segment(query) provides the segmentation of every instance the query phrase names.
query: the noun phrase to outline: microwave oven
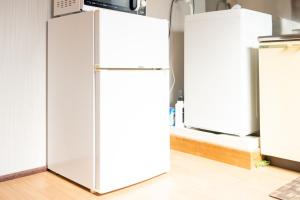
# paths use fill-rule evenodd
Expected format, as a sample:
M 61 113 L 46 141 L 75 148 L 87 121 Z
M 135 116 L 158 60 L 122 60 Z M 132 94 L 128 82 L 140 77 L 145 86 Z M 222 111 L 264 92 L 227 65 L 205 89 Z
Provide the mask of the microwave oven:
M 99 8 L 104 8 L 109 9 L 126 12 L 141 15 L 146 15 L 146 0 L 54 0 L 53 3 L 53 11 L 54 11 L 53 15 L 55 16 L 59 16 L 77 12 L 84 11 L 93 10 Z

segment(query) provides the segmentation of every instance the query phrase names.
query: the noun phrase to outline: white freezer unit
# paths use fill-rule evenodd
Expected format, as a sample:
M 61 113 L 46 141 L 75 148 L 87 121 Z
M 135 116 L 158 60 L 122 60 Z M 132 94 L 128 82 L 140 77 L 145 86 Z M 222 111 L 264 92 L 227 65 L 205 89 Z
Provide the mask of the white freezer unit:
M 170 151 L 168 122 L 169 86 L 168 25 L 167 21 L 101 9 L 100 10 L 80 13 L 49 20 L 48 25 L 48 139 L 48 168 L 57 173 L 96 192 L 104 193 L 132 185 L 169 171 Z
M 272 35 L 272 21 L 270 15 L 245 9 L 233 9 L 231 10 L 217 11 L 187 16 L 185 20 L 185 103 L 185 126 L 190 127 L 242 136 L 257 132 L 259 128 L 258 121 L 258 102 L 257 98 L 258 78 L 257 74 L 258 62 L 257 58 L 258 36 Z

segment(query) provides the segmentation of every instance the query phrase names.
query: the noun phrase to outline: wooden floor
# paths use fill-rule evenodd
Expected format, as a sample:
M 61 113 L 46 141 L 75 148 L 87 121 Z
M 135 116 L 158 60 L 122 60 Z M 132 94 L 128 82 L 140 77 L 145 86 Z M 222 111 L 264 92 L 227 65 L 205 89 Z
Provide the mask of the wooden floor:
M 222 199 L 235 200 L 267 200 L 273 198 L 267 197 L 269 193 L 299 176 L 300 174 L 295 172 L 285 170 L 274 167 L 270 167 L 248 170 L 184 153 L 172 151 L 172 169 L 169 173 L 139 184 L 114 192 L 101 196 L 97 196 L 84 189 L 65 180 L 49 172 L 42 173 L 5 182 L 0 183 L 0 200 L 42 200 L 46 199 L 61 200 L 123 200 L 218 200 Z

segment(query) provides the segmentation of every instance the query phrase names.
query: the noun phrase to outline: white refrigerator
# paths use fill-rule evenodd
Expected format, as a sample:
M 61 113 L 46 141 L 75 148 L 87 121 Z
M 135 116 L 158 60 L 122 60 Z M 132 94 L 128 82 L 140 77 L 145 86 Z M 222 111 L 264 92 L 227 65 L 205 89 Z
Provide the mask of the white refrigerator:
M 48 168 L 54 172 L 63 176 L 95 192 L 104 193 L 132 185 L 164 173 L 169 170 L 170 154 L 168 119 L 169 93 L 169 60 L 168 21 L 103 9 L 95 11 L 85 12 L 52 19 L 48 23 L 48 100 L 47 104 L 48 114 Z

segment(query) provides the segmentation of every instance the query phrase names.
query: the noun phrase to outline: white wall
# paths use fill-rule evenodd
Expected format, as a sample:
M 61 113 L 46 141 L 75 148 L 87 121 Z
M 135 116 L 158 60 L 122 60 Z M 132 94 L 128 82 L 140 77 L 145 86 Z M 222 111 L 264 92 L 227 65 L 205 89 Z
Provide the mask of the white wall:
M 298 24 L 290 20 L 292 20 L 292 4 L 291 0 L 235 0 L 244 7 L 250 9 L 268 13 L 273 15 L 273 33 L 276 34 L 283 34 L 292 33 L 292 29 L 296 28 L 297 25 Z
M 295 12 L 299 12 L 299 7 L 296 7 L 296 4 L 293 6 L 292 0 L 231 0 L 232 3 L 237 3 L 241 5 L 242 5 L 242 7 L 254 10 L 271 14 L 273 17 L 273 34 L 288 34 L 292 33 L 292 30 L 295 29 L 300 28 L 300 24 L 296 21 L 300 21 L 299 17 L 297 17 L 299 14 Z M 220 0 L 206 0 L 206 9 L 207 11 L 211 11 L 215 10 L 216 6 L 216 3 Z
M 227 1 L 232 3 L 233 4 L 237 3 L 241 5 L 246 8 L 250 9 L 264 12 L 278 16 L 289 18 L 291 17 L 291 0 L 227 0 Z M 215 10 L 216 6 L 216 5 L 219 0 L 206 0 L 206 9 L 207 11 L 211 11 Z
M 50 0 L 0 0 L 0 176 L 24 170 L 40 167 L 46 165 L 46 21 L 50 15 Z
M 165 19 L 169 19 L 169 14 L 172 0 L 147 0 L 147 15 L 153 17 Z M 183 32 L 184 24 L 184 19 L 185 15 L 189 14 L 189 8 L 186 3 L 185 4 L 183 0 L 177 0 L 177 1 L 174 5 L 173 9 L 172 22 L 173 23 L 172 28 L 173 31 L 178 31 Z M 195 0 L 195 12 L 197 13 L 206 11 L 205 10 L 205 0 Z
M 291 11 L 292 13 L 291 6 L 291 0 L 235 0 L 244 7 L 255 10 L 261 11 L 274 15 L 274 16 L 278 16 L 286 18 L 291 19 Z

